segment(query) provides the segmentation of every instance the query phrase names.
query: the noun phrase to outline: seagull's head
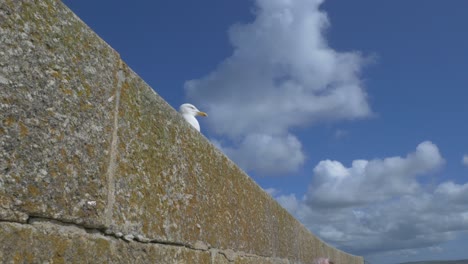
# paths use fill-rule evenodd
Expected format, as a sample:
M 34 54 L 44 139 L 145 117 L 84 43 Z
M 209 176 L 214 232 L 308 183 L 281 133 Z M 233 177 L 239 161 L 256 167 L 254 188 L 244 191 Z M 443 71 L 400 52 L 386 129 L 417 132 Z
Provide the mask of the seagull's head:
M 187 103 L 180 105 L 179 112 L 183 115 L 200 116 L 207 116 L 207 114 L 206 113 L 199 110 L 194 106 L 194 105 Z

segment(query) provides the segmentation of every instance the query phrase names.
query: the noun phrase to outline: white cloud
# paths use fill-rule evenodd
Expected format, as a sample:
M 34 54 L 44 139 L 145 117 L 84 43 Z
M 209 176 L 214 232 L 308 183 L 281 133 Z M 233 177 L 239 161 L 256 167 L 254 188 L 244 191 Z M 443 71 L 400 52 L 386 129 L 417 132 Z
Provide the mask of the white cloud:
M 253 170 L 270 174 L 278 174 L 293 171 L 303 164 L 305 157 L 302 151 L 302 145 L 295 136 L 289 134 L 286 136 L 273 136 L 266 134 L 248 134 L 236 148 L 225 147 L 221 147 L 224 152 L 234 160 L 238 163 L 237 164 L 246 170 Z
M 334 136 L 337 139 L 341 139 L 347 136 L 348 136 L 349 132 L 345 130 L 344 130 L 339 129 L 335 131 Z
M 329 47 L 323 35 L 324 31 L 329 25 L 326 14 L 318 8 L 322 1 L 314 0 L 256 0 L 256 18 L 251 23 L 233 25 L 229 31 L 229 37 L 234 49 L 232 56 L 223 60 L 214 71 L 199 79 L 185 82 L 187 97 L 209 113 L 208 125 L 214 133 L 229 140 L 229 155 L 245 169 L 271 173 L 278 166 L 280 172 L 292 171 L 301 166 L 304 155 L 297 138 L 289 132 L 291 128 L 305 126 L 320 121 L 362 118 L 368 116 L 371 112 L 359 75 L 364 62 L 363 58 L 357 53 L 335 51 Z M 264 152 L 271 147 L 260 144 L 271 144 L 280 145 L 291 153 Z M 255 149 L 248 147 L 252 139 L 258 137 L 270 139 L 257 142 Z M 249 156 L 255 160 L 247 162 L 244 156 Z M 253 162 L 262 164 L 259 166 L 252 166 Z
M 444 198 L 445 200 L 449 201 L 453 204 L 459 204 L 464 202 L 468 200 L 468 184 L 460 185 L 449 181 L 441 184 L 435 189 L 435 193 L 439 196 Z
M 285 208 L 290 212 L 293 213 L 297 212 L 300 205 L 300 202 L 293 193 L 289 195 L 282 195 L 277 197 L 277 201 Z
M 468 166 L 468 155 L 464 155 L 462 159 L 462 163 L 463 165 Z
M 418 145 L 415 152 L 408 154 L 405 158 L 399 157 L 392 157 L 381 160 L 377 159 L 368 161 L 366 160 L 354 160 L 350 168 L 346 168 L 344 165 L 337 161 L 332 161 L 328 160 L 322 161 L 314 168 L 314 179 L 309 191 L 308 200 L 312 203 L 323 206 L 330 207 L 340 207 L 365 203 L 387 199 L 397 195 L 410 194 L 418 190 L 419 185 L 416 180 L 416 176 L 427 173 L 437 168 L 442 165 L 444 161 L 439 152 L 437 146 L 430 142 L 426 141 Z
M 422 185 L 416 181 L 416 177 L 426 175 L 442 165 L 444 161 L 439 152 L 437 146 L 429 142 L 420 143 L 415 151 L 403 157 L 395 157 L 371 160 L 356 160 L 349 169 L 336 161 L 322 161 L 314 168 L 314 177 L 305 196 L 299 199 L 293 194 L 279 196 L 276 200 L 316 234 L 328 242 L 346 251 L 361 255 L 410 252 L 422 249 L 431 250 L 439 248 L 441 243 L 454 239 L 459 232 L 468 231 L 468 184 L 458 184 L 451 182 L 444 182 L 433 188 Z
M 274 188 L 267 188 L 263 190 L 269 194 L 269 195 L 274 196 L 279 195 L 280 193 L 280 191 Z

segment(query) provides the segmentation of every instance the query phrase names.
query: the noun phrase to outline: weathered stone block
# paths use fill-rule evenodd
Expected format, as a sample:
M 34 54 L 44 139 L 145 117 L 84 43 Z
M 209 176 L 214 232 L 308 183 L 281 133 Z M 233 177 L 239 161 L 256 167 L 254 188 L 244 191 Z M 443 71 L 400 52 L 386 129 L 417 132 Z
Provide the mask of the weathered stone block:
M 187 248 L 156 244 L 147 244 L 132 242 L 127 242 L 100 234 L 90 233 L 83 229 L 72 225 L 65 225 L 58 223 L 38 222 L 31 225 L 27 225 L 15 223 L 0 223 L 0 259 L 2 263 L 168 263 L 188 264 L 197 263 L 210 263 L 211 259 L 210 252 L 193 250 Z
M 113 127 L 117 74 L 121 62 L 118 54 L 96 35 L 59 1 L 10 1 L 0 0 L 0 154 L 0 217 L 24 222 L 28 215 L 37 215 L 99 226 L 103 226 L 102 216 L 107 198 L 107 172 Z

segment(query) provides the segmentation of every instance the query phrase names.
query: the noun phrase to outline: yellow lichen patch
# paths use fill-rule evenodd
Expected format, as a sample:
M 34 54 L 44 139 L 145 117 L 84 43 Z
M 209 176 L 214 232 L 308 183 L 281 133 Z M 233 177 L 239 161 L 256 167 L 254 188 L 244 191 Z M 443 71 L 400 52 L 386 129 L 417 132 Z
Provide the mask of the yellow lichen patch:
M 66 95 L 71 95 L 73 94 L 73 90 L 68 88 L 62 87 L 61 86 L 61 91 Z
M 77 93 L 78 96 L 81 97 L 86 97 L 86 98 L 90 97 L 91 93 L 91 87 L 88 83 L 87 84 L 85 79 L 81 79 L 82 88 L 79 89 Z
M 64 158 L 66 158 L 68 156 L 67 152 L 65 148 L 61 148 L 60 151 L 61 156 Z
M 81 61 L 82 60 L 82 56 L 80 54 L 76 54 L 72 56 L 72 60 L 75 64 Z
M 57 236 L 52 236 L 50 240 L 52 242 L 54 250 L 53 263 L 65 263 L 65 261 L 64 257 L 65 253 L 70 246 L 69 243 L 60 237 L 61 236 L 55 235 Z
M 28 251 L 23 254 L 25 262 L 24 260 L 24 262 L 29 263 L 33 263 L 34 261 L 34 256 L 32 252 L 30 251 Z
M 118 113 L 118 117 L 120 118 L 124 117 L 126 113 L 124 109 L 119 109 Z
M 88 111 L 92 109 L 93 109 L 93 105 L 91 105 L 91 104 L 87 102 L 81 101 L 80 104 L 80 110 L 84 112 L 84 111 Z M 80 96 L 80 91 L 78 95 Z
M 63 131 L 59 131 L 61 132 L 57 135 L 57 139 L 60 141 L 62 141 L 64 139 L 64 135 Z
M 55 177 L 53 178 L 57 177 L 58 174 L 57 173 L 55 170 L 52 170 L 52 172 L 51 170 L 49 174 L 53 177 Z
M 73 157 L 73 164 L 78 166 L 79 165 L 81 164 L 81 160 L 79 156 L 75 155 Z
M 21 122 L 19 123 L 20 135 L 22 138 L 27 136 L 29 133 L 29 129 Z
M 87 143 L 85 147 L 87 154 L 91 157 L 95 156 L 94 155 L 94 146 L 88 144 Z
M 122 90 L 126 90 L 130 88 L 130 86 L 128 82 L 123 82 L 122 86 Z
M 38 196 L 40 193 L 39 189 L 36 186 L 30 185 L 28 187 L 28 193 L 33 196 Z
M 102 254 L 108 251 L 110 246 L 110 244 L 108 240 L 102 238 L 98 238 L 95 242 L 96 242 L 95 247 L 96 252 L 100 252 L 98 253 Z
M 5 195 L 0 195 L 0 206 L 4 208 L 7 208 L 11 202 L 11 199 L 4 196 Z
M 64 173 L 69 172 L 69 170 L 67 166 L 67 164 L 68 163 L 64 162 L 61 161 L 57 163 L 57 166 L 58 170 L 60 173 Z
M 15 119 L 13 116 L 11 116 L 7 117 L 7 118 L 3 120 L 3 122 L 5 125 L 6 126 L 10 126 L 14 123 L 15 123 L 16 120 Z
M 61 76 L 61 74 L 57 71 L 53 70 L 51 74 L 53 77 L 59 79 Z
M 23 255 L 22 252 L 18 251 L 18 253 L 17 251 L 13 257 L 13 263 L 17 264 L 22 263 L 24 262 L 22 256 Z
M 91 93 L 91 87 L 88 83 L 84 82 L 86 83 L 83 83 L 83 86 L 85 90 L 84 89 L 86 97 L 90 97 Z

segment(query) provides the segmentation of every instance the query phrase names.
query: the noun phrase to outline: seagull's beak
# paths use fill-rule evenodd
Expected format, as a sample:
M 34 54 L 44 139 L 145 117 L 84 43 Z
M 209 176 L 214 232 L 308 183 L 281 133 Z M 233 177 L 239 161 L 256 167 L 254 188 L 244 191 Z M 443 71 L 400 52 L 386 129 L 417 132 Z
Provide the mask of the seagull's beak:
M 204 112 L 199 111 L 198 113 L 197 111 L 197 115 L 207 117 L 205 116 L 209 116 Z

